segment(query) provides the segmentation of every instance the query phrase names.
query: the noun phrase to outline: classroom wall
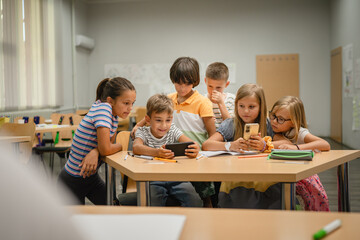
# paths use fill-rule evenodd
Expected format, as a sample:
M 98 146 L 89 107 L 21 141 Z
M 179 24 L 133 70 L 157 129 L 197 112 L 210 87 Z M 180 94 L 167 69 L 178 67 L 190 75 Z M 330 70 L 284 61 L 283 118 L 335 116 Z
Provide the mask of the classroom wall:
M 76 47 L 75 52 L 76 52 L 75 56 L 76 62 L 75 68 L 76 74 L 76 84 L 77 100 L 76 105 L 80 108 L 85 107 L 85 108 L 90 106 L 92 101 L 95 97 L 91 90 L 89 88 L 89 58 L 91 54 L 91 50 L 85 49 L 81 47 Z M 88 4 L 82 1 L 76 1 L 75 4 L 75 35 L 79 35 L 78 34 L 90 37 L 88 31 Z
M 59 38 L 57 44 L 61 50 L 61 75 L 63 91 L 60 92 L 63 94 L 63 104 L 62 108 L 72 108 L 74 105 L 74 101 L 72 67 L 72 48 L 71 25 L 71 9 L 72 7 L 71 0 L 61 0 L 61 29 L 57 30 L 62 32 Z
M 88 89 L 78 88 L 76 93 L 80 104 L 91 105 L 97 84 L 104 76 L 104 65 L 113 63 L 122 64 L 138 64 L 171 63 L 179 56 L 189 56 L 194 57 L 200 62 L 224 61 L 236 64 L 236 83 L 229 86 L 228 91 L 234 93 L 243 83 L 256 83 L 256 73 L 255 56 L 262 54 L 275 54 L 298 53 L 300 58 L 300 96 L 304 102 L 310 129 L 316 134 L 322 136 L 328 136 L 330 132 L 330 53 L 330 2 L 326 0 L 259 0 L 255 1 L 237 0 L 212 1 L 201 0 L 193 1 L 185 0 L 183 1 L 129 1 L 113 3 L 93 4 L 88 4 L 86 17 L 87 23 L 87 33 L 96 41 L 96 47 L 89 55 L 88 78 L 78 78 L 77 85 L 86 85 Z M 137 105 L 144 105 L 149 95 L 145 87 L 137 89 Z M 204 84 L 196 88 L 202 93 L 207 92 Z
M 355 64 L 355 60 L 360 58 L 360 29 L 359 25 L 360 21 L 360 1 L 356 0 L 331 0 L 331 49 L 334 49 L 340 46 L 344 47 L 349 44 L 353 44 L 353 58 Z M 342 116 L 343 125 L 342 129 L 343 133 L 343 142 L 344 144 L 356 149 L 360 149 L 360 131 L 352 131 L 353 117 L 353 98 L 345 97 L 343 93 Z M 360 90 L 358 88 L 355 93 Z

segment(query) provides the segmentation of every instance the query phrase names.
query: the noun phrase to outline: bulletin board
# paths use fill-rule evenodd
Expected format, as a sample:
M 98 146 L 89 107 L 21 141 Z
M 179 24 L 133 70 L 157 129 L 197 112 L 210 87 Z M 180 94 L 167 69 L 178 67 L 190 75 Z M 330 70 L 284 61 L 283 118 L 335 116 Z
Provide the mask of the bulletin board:
M 299 97 L 299 54 L 278 54 L 274 55 L 256 55 L 256 74 L 257 84 L 263 87 L 265 94 L 267 105 L 268 111 L 270 111 L 274 103 L 281 97 L 290 95 Z

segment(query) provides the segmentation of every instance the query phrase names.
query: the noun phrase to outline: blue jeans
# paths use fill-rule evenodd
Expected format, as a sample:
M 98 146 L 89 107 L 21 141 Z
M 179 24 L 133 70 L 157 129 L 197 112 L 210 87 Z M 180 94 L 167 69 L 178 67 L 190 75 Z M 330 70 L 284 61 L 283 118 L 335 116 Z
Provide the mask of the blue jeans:
M 190 182 L 167 182 L 153 181 L 155 182 L 150 182 L 150 186 L 151 206 L 165 206 L 168 196 L 172 196 L 176 198 L 180 202 L 181 206 L 186 207 L 203 207 L 203 202 L 193 186 Z

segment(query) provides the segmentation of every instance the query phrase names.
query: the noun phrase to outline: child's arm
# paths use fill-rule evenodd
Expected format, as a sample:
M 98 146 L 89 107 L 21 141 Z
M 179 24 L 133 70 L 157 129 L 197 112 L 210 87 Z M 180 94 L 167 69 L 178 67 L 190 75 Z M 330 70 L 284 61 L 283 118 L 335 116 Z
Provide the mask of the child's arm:
M 312 150 L 329 151 L 330 149 L 330 144 L 326 141 L 318 137 L 311 134 L 311 133 L 307 133 L 304 139 L 304 144 L 297 145 L 288 142 L 284 142 L 284 140 L 273 142 L 275 148 L 286 149 L 299 150 L 297 149 L 304 150 Z M 278 143 L 283 142 L 280 144 Z
M 275 134 L 273 138 L 273 142 L 272 142 L 274 146 L 275 149 L 277 149 L 282 145 L 286 144 L 291 145 L 293 145 L 290 140 L 289 140 L 286 138 L 281 134 Z
M 145 117 L 135 125 L 132 130 L 130 136 L 131 134 L 131 136 L 134 140 L 135 134 L 135 133 L 139 127 L 141 127 L 145 126 L 146 122 Z
M 84 158 L 79 166 L 80 168 L 81 166 L 80 176 L 83 176 L 83 178 L 90 176 L 96 172 L 98 163 L 98 159 L 100 154 L 98 148 L 95 148 L 89 152 Z M 116 135 L 115 133 L 111 139 L 111 143 L 114 143 L 116 139 Z
M 266 143 L 261 136 L 261 133 L 257 134 L 259 135 L 250 136 L 250 139 L 248 140 L 248 144 L 250 148 L 256 150 L 260 151 L 264 151 L 266 147 Z
M 190 158 L 194 158 L 198 155 L 200 148 L 199 144 L 183 134 L 183 136 L 182 134 L 178 140 L 180 142 L 193 142 L 195 143 L 191 145 L 190 144 L 186 150 L 185 148 L 185 155 L 189 157 Z
M 316 149 L 322 151 L 329 151 L 330 149 L 330 144 L 325 140 L 313 135 L 310 133 L 309 133 L 305 136 L 304 140 L 305 144 L 298 145 L 300 149 L 304 150 L 307 149 L 315 150 Z
M 166 158 L 172 158 L 174 157 L 174 153 L 170 150 L 169 149 L 165 149 L 164 146 L 158 149 L 150 147 L 145 145 L 142 139 L 137 137 L 134 141 L 133 144 L 133 153 L 137 155 L 145 155 L 157 157 Z
M 204 121 L 205 127 L 208 133 L 209 137 L 213 135 L 216 131 L 215 122 L 213 115 L 212 117 L 202 117 L 203 121 Z
M 122 150 L 122 147 L 120 143 L 112 143 L 114 136 L 110 141 L 110 129 L 105 127 L 98 127 L 97 129 L 97 133 L 98 149 L 101 156 L 105 156 L 110 155 Z
M 224 120 L 231 117 L 230 113 L 229 113 L 227 108 L 225 102 L 224 94 L 215 90 L 214 90 L 212 94 L 212 98 L 211 101 L 217 104 L 218 104 L 222 119 Z
M 224 142 L 224 139 L 222 135 L 218 132 L 217 132 L 213 135 L 202 144 L 202 149 L 206 151 L 210 151 L 227 150 L 225 146 L 226 142 Z M 246 141 L 242 138 L 240 138 L 235 141 L 229 143 L 231 143 L 229 150 L 231 151 L 235 151 L 240 152 L 243 150 L 247 150 L 248 148 L 246 144 Z
M 81 167 L 80 176 L 83 176 L 83 178 L 90 176 L 96 172 L 98 163 L 99 152 L 97 148 L 95 148 L 89 152 L 83 159 L 81 163 L 80 165 L 79 163 L 79 167 Z

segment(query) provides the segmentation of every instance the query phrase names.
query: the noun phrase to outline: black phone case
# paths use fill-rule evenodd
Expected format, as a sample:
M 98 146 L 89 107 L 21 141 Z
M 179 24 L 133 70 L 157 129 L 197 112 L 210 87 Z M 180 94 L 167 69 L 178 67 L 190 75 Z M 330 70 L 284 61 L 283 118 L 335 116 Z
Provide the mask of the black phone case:
M 185 149 L 187 149 L 189 145 L 195 144 L 192 142 L 180 142 L 182 143 L 177 143 L 167 144 L 166 143 L 165 148 L 171 150 L 173 152 L 175 156 L 185 156 Z

